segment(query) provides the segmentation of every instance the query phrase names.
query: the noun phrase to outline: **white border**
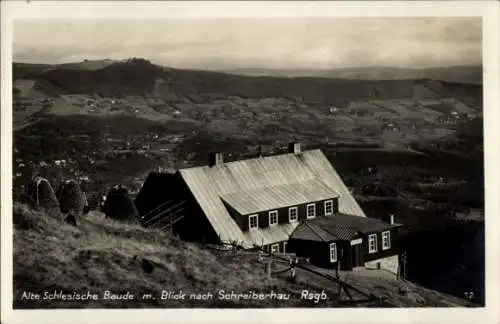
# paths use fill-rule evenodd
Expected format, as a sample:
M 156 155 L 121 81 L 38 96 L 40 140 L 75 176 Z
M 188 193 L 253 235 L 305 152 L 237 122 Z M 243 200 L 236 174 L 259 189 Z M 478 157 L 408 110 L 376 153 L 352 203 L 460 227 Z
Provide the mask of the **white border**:
M 499 179 L 498 166 L 500 162 L 496 129 L 499 119 L 499 51 L 498 24 L 499 3 L 495 1 L 445 1 L 431 2 L 425 1 L 405 2 L 391 1 L 343 2 L 339 1 L 329 2 L 227 2 L 123 2 L 63 1 L 59 2 L 31 0 L 31 2 L 15 1 L 1 1 L 2 72 L 1 123 L 1 227 L 2 277 L 1 294 L 2 323 L 54 323 L 70 321 L 74 323 L 100 323 L 173 322 L 192 323 L 209 322 L 226 323 L 247 322 L 286 323 L 359 323 L 412 323 L 416 322 L 443 323 L 499 323 L 500 287 L 499 283 L 500 203 Z M 484 109 L 485 143 L 486 214 L 486 307 L 477 309 L 439 308 L 427 309 L 321 309 L 210 310 L 192 309 L 160 310 L 96 310 L 12 311 L 12 204 L 11 183 L 12 121 L 11 108 L 12 84 L 11 65 L 12 21 L 16 18 L 105 18 L 141 19 L 162 18 L 177 19 L 181 18 L 306 17 L 355 17 L 436 17 L 483 16 Z

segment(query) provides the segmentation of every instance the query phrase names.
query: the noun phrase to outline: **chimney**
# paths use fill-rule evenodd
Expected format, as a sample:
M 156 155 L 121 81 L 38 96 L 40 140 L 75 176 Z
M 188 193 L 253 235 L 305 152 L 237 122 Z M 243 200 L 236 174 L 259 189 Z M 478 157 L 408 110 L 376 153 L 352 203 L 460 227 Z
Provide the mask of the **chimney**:
M 288 153 L 292 153 L 296 155 L 300 154 L 301 152 L 301 148 L 300 143 L 296 142 L 291 142 L 293 143 L 289 143 L 288 148 Z
M 390 223 L 391 225 L 394 224 L 394 214 L 390 214 Z
M 218 166 L 216 165 L 221 165 L 224 163 L 223 160 L 223 154 L 220 152 L 213 152 L 209 153 L 209 167 Z

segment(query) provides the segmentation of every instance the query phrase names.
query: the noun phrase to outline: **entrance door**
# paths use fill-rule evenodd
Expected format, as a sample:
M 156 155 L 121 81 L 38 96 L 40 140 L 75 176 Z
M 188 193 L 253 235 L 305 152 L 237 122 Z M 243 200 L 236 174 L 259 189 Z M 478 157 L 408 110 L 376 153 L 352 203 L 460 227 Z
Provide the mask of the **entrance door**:
M 351 246 L 351 253 L 352 267 L 359 267 L 364 265 L 362 258 L 362 248 L 361 250 L 362 244 L 358 244 L 358 245 Z

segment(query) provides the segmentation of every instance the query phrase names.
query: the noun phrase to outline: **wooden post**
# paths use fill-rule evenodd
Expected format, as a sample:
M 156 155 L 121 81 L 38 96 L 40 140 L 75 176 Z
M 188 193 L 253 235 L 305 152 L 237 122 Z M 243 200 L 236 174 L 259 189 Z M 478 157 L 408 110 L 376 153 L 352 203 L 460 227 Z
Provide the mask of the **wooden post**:
M 403 267 L 402 271 L 403 279 L 407 280 L 406 279 L 407 275 L 407 257 L 406 252 L 403 252 L 401 258 L 402 258 L 401 262 L 401 266 Z
M 272 261 L 270 259 L 270 261 L 266 263 L 266 275 L 270 280 L 271 276 L 271 265 Z
M 400 263 L 398 259 L 397 277 L 397 280 L 401 280 L 400 279 L 401 263 L 401 261 Z

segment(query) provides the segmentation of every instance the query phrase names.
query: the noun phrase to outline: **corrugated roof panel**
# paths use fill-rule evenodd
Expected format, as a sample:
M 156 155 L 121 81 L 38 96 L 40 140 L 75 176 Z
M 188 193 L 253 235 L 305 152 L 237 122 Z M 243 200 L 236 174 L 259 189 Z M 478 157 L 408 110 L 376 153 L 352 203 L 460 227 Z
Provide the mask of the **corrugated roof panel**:
M 339 211 L 347 214 L 366 217 L 366 216 L 334 168 L 323 153 L 321 150 L 313 150 L 302 153 L 303 162 L 327 185 L 331 188 L 336 190 L 339 194 Z
M 263 229 L 253 230 L 246 231 L 244 234 L 247 239 L 257 245 L 266 245 L 274 243 L 288 240 L 291 234 L 295 229 L 298 225 L 298 223 L 287 223 L 274 226 Z
M 325 200 L 331 198 L 338 197 L 337 193 L 324 185 L 318 180 L 309 180 L 309 181 L 293 183 L 289 184 L 270 187 L 264 187 L 247 191 L 243 191 L 227 194 L 221 194 L 221 198 L 239 213 L 245 215 L 280 208 L 302 204 L 313 201 Z
M 246 239 L 238 226 L 228 213 L 220 198 L 219 200 L 218 191 L 222 189 L 217 182 L 209 181 L 202 169 L 194 170 L 193 168 L 190 172 L 183 172 L 186 170 L 180 170 L 181 174 L 185 180 L 197 201 L 222 241 L 231 241 L 235 240 L 239 241 L 246 242 Z

